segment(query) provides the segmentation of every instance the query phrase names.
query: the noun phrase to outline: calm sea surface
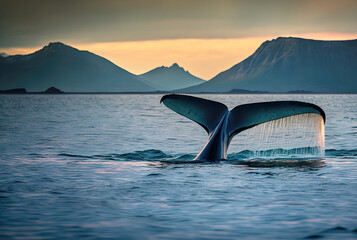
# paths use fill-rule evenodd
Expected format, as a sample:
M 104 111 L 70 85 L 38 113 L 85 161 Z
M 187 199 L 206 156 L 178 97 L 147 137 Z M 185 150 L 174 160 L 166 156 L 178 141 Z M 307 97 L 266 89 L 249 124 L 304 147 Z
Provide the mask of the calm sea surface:
M 262 101 L 285 100 L 296 100 L 314 103 L 322 107 L 326 113 L 326 156 L 319 160 L 277 161 L 272 163 L 262 160 L 243 161 L 244 156 L 236 152 L 234 146 L 240 142 L 236 137 L 230 148 L 227 161 L 202 164 L 164 163 L 173 160 L 192 160 L 208 140 L 205 131 L 195 123 L 175 113 L 158 102 L 162 95 L 0 95 L 0 239 L 7 239 L 246 239 L 298 239 L 309 238 L 332 239 L 357 239 L 357 95 L 202 95 L 198 96 L 226 103 L 231 108 L 240 104 Z

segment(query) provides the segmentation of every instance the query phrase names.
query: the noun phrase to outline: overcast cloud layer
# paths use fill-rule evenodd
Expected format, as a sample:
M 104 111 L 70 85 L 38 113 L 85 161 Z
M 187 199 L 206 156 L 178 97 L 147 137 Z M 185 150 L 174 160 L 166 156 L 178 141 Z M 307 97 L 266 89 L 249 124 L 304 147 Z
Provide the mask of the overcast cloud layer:
M 162 0 L 132 0 L 128 1 L 108 0 L 16 0 L 0 0 L 0 48 L 37 46 L 45 44 L 51 41 L 64 41 L 88 43 L 114 41 L 128 41 L 191 38 L 235 38 L 256 36 L 294 34 L 310 32 L 329 32 L 356 33 L 357 11 L 357 1 L 351 0 L 301 0 L 297 1 L 283 0 L 267 1 L 259 0 L 206 0 L 202 1 L 182 0 L 178 1 Z

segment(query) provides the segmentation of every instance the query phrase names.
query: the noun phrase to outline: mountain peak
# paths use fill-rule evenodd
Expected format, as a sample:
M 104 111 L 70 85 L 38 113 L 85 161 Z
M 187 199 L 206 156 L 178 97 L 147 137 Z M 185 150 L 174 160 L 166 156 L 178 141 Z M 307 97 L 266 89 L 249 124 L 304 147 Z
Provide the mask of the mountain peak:
M 168 67 L 169 66 L 164 66 L 164 65 L 160 67 L 158 67 L 152 70 L 163 71 L 178 71 L 189 72 L 187 71 L 182 67 L 176 63 L 173 63 L 172 65 Z
M 177 64 L 177 63 L 173 63 L 170 67 L 171 68 L 183 68 L 181 67 Z
M 53 51 L 57 50 L 70 49 L 76 49 L 72 47 L 60 42 L 50 42 L 49 44 L 44 47 L 43 46 L 43 50 L 49 50 Z
M 306 39 L 295 37 L 279 37 L 275 39 L 273 39 L 278 41 L 291 40 L 308 40 Z
M 182 67 L 177 64 L 178 63 L 174 63 L 169 67 L 163 66 L 162 68 L 167 70 L 182 71 L 186 72 L 186 70 Z
M 275 39 L 265 41 L 261 46 L 262 48 L 262 46 L 266 46 L 274 43 L 280 44 L 282 43 L 286 43 L 297 42 L 301 40 L 308 40 L 310 39 L 306 39 L 295 37 L 280 37 L 276 38 L 273 38 Z
M 63 43 L 59 42 L 50 42 L 46 47 L 53 48 L 55 48 L 66 47 L 64 46 L 69 47 Z

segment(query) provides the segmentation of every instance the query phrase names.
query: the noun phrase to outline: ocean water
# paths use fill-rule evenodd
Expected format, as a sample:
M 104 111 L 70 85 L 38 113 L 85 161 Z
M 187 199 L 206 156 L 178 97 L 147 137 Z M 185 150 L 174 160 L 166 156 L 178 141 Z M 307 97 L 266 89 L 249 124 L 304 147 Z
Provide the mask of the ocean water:
M 327 117 L 325 129 L 326 137 L 325 141 L 326 147 L 325 157 L 316 159 L 300 158 L 271 160 L 248 158 L 249 153 L 234 150 L 241 143 L 237 134 L 229 149 L 228 160 L 214 163 L 179 163 L 193 159 L 205 144 L 207 139 L 205 131 L 195 123 L 171 111 L 159 102 L 161 95 L 0 95 L 0 239 L 242 239 L 357 239 L 357 95 L 198 95 L 202 97 L 222 102 L 231 108 L 240 104 L 263 101 L 286 100 L 296 100 L 314 103 L 325 109 Z

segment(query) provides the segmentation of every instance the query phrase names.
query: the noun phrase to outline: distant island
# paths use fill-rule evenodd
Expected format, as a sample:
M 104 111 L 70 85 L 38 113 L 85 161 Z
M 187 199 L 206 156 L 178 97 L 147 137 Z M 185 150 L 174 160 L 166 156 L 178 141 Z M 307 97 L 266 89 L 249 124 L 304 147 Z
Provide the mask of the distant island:
M 54 87 L 51 87 L 49 88 L 43 92 L 41 93 L 50 94 L 60 94 L 65 93 L 59 89 Z
M 38 92 L 28 92 L 26 89 L 22 88 L 14 89 L 4 90 L 0 90 L 0 94 L 35 94 L 63 94 L 64 92 L 59 89 L 54 87 L 50 87 L 44 91 Z
M 0 89 L 0 94 L 24 94 L 29 93 L 25 90 L 27 89 L 21 88 L 17 88 L 17 89 L 1 90 Z
M 357 40 L 335 41 L 325 41 L 288 37 L 279 37 L 279 38 L 264 42 L 253 54 L 243 61 L 218 74 L 212 79 L 205 81 L 193 75 L 176 63 L 169 67 L 162 66 L 140 75 L 133 74 L 118 66 L 104 58 L 87 51 L 82 51 L 58 42 L 50 44 L 31 54 L 10 56 L 5 53 L 0 54 L 0 93 L 37 93 L 54 85 L 60 92 L 53 89 L 44 91 L 44 93 L 59 93 L 63 91 L 67 93 L 163 93 L 171 92 L 188 93 L 220 93 L 243 94 L 278 93 L 300 94 L 323 93 L 357 93 Z

